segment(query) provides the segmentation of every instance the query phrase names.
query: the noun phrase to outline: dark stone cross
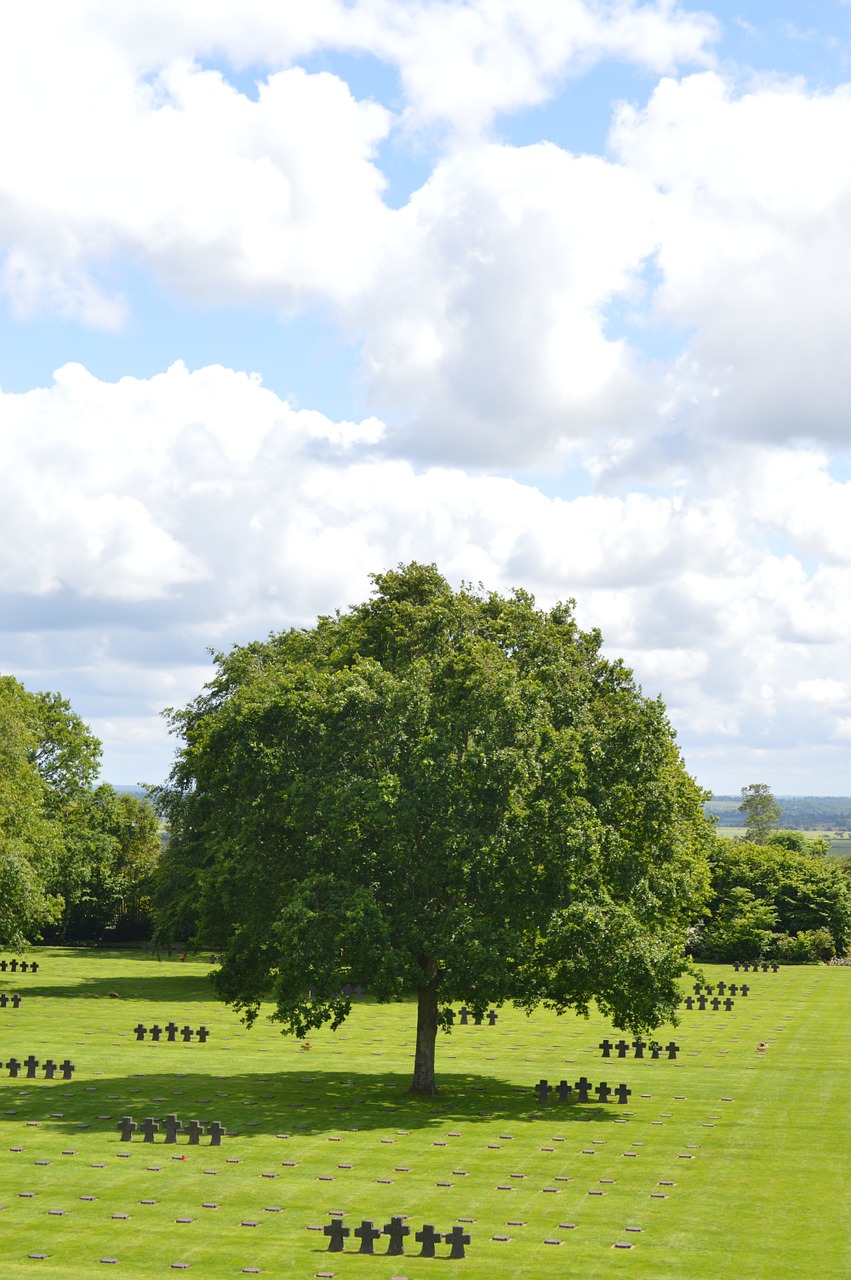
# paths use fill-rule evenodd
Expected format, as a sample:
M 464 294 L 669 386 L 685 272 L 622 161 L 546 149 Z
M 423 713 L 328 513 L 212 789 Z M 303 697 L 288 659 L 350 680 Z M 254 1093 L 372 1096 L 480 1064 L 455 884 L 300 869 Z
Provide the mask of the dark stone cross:
M 153 1143 L 155 1139 L 155 1135 L 159 1129 L 159 1123 L 152 1117 L 147 1117 L 142 1123 L 141 1127 L 143 1135 L 143 1141 L 146 1143 Z
M 746 984 L 742 984 L 740 989 L 740 993 L 743 997 L 747 997 L 749 993 L 750 987 Z
M 12 1057 L 5 1065 L 9 1072 L 10 1078 L 17 1078 L 19 1074 L 21 1063 L 16 1058 Z
M 440 1242 L 442 1238 L 441 1233 L 436 1232 L 432 1224 L 424 1224 L 422 1230 L 415 1233 L 415 1240 L 423 1245 L 419 1256 L 426 1257 L 435 1257 L 435 1245 Z
M 712 999 L 710 1003 L 713 1011 L 717 1012 L 720 1008 L 721 1004 L 721 1000 L 717 996 Z
M 173 1021 L 166 1025 L 165 1029 L 167 1033 L 167 1038 L 170 1043 L 175 1041 L 178 1028 Z
M 471 1238 L 469 1234 L 464 1232 L 463 1227 L 459 1225 L 455 1225 L 451 1231 L 444 1234 L 444 1242 L 451 1244 L 451 1250 L 449 1255 L 450 1259 L 459 1259 L 465 1257 L 465 1246 L 470 1244 Z
M 5 1008 L 8 1003 L 8 996 L 4 993 L 0 993 L 0 1007 Z
M 738 992 L 738 985 L 734 983 L 729 985 L 729 994 L 735 997 Z
M 70 1080 L 73 1072 L 76 1069 L 67 1057 L 64 1062 L 60 1064 L 59 1068 L 62 1074 L 64 1080 Z
M 612 1090 L 605 1081 L 599 1083 L 596 1087 L 596 1092 L 598 1096 L 598 1100 L 602 1103 L 608 1103 Z
M 151 1036 L 153 1041 L 160 1041 L 162 1029 L 156 1024 L 151 1027 Z
M 742 969 L 744 972 L 748 972 L 750 968 L 750 966 L 749 962 L 743 962 L 742 965 Z
M 488 1021 L 490 1026 L 494 1026 L 498 1018 L 496 1010 L 491 1009 L 487 1015 Z
M 675 1060 L 680 1048 L 675 1042 L 672 1041 L 665 1047 L 667 1051 L 669 1059 Z
M 726 983 L 723 981 L 719 981 L 717 985 L 717 989 L 719 996 L 724 996 L 726 991 Z
M 705 989 L 705 994 L 712 995 L 714 990 L 713 984 L 706 984 Z
M 140 1023 L 134 1030 L 136 1037 L 137 1041 L 142 1041 L 145 1037 L 147 1029 L 144 1025 Z
M 176 1114 L 172 1113 L 166 1116 L 163 1125 L 166 1134 L 165 1141 L 168 1144 L 176 1144 L 178 1133 L 182 1132 L 184 1127 L 182 1123 L 178 1118 Z
M 27 1068 L 26 1073 L 26 1078 L 36 1078 L 36 1071 L 39 1065 L 39 1061 L 35 1059 L 34 1055 L 30 1054 L 24 1061 L 23 1065 Z
M 191 1041 L 193 1034 L 193 1030 L 187 1025 L 181 1030 L 181 1034 L 184 1042 L 187 1043 Z
M 684 1000 L 686 1008 L 690 1011 L 694 1009 L 694 998 L 690 996 Z
M 387 1256 L 398 1256 L 404 1254 L 404 1238 L 410 1234 L 410 1227 L 405 1224 L 403 1218 L 399 1215 L 393 1215 L 389 1224 L 384 1225 L 383 1233 L 389 1237 Z
M 707 998 L 703 995 L 698 997 L 697 1003 L 699 1011 L 705 1011 L 707 1003 Z
M 196 1033 L 198 1041 L 204 1045 L 209 1037 L 209 1030 L 203 1025 L 197 1029 Z
M 764 961 L 762 965 L 762 971 L 768 973 L 770 966 L 768 961 Z
M 572 1091 L 571 1087 L 566 1080 L 561 1080 L 557 1088 L 558 1097 L 560 1102 L 569 1102 L 572 1095 Z
M 630 1046 L 625 1040 L 621 1039 L 614 1047 L 616 1048 L 618 1058 L 623 1058 L 625 1057 Z
M 18 1009 L 21 1003 L 22 999 L 21 995 L 18 993 L 14 993 L 11 998 L 11 1004 L 14 1009 Z
M 37 962 L 32 962 L 30 966 L 30 973 L 37 973 L 39 969 L 39 966 Z
M 470 1011 L 467 1007 L 462 1007 L 460 1011 L 460 1025 L 468 1025 Z
M 121 1131 L 120 1142 L 130 1142 L 132 1139 L 132 1134 L 138 1127 L 136 1123 L 131 1116 L 124 1116 L 116 1127 Z
M 44 1061 L 43 1065 L 45 1078 L 50 1080 L 54 1079 L 57 1068 L 56 1064 L 52 1058 Z
M 189 1145 L 199 1145 L 200 1138 L 205 1131 L 204 1126 L 197 1120 L 194 1119 L 189 1121 L 188 1127 Z
M 632 1091 L 622 1082 L 614 1091 L 614 1094 L 617 1098 L 619 1104 L 625 1104 Z
M 5 972 L 8 970 L 8 963 L 4 958 L 0 963 L 0 971 Z
M 774 973 L 777 973 L 779 970 L 779 965 L 776 961 L 771 963 L 771 968 Z
M 735 972 L 739 972 L 740 968 L 740 964 L 738 961 L 734 961 L 733 967 Z
M 16 959 L 12 959 L 10 963 L 10 971 L 14 973 L 18 970 L 18 963 Z
M 28 972 L 29 967 L 27 961 L 22 961 L 20 967 L 20 972 Z
M 612 1043 L 606 1037 L 597 1047 L 602 1051 L 602 1058 L 610 1058 L 611 1056 Z
M 660 1043 L 654 1040 L 650 1042 L 649 1048 L 652 1060 L 658 1060 L 661 1052 L 662 1047 Z
M 584 1076 L 574 1083 L 574 1087 L 577 1092 L 579 1103 L 585 1103 L 589 1101 L 589 1092 L 593 1085 Z
M 640 1059 L 644 1057 L 644 1050 L 646 1046 L 646 1042 L 645 1042 L 639 1038 L 633 1044 L 635 1058 Z
M 382 1234 L 380 1230 L 376 1228 L 372 1220 L 362 1220 L 360 1227 L 355 1227 L 353 1235 L 361 1240 L 358 1252 L 365 1254 L 374 1254 L 374 1243 Z
M 222 1137 L 226 1134 L 226 1127 L 216 1120 L 209 1125 L 210 1141 L 210 1146 L 220 1146 Z
M 329 1237 L 329 1241 L 328 1252 L 342 1252 L 344 1247 L 344 1238 L 350 1236 L 350 1229 L 344 1225 L 341 1219 L 335 1218 L 328 1224 L 323 1227 L 323 1233 Z
M 702 990 L 702 983 L 696 983 L 693 988 L 694 994 L 696 995 L 700 995 Z
M 546 1079 L 542 1079 L 535 1087 L 535 1089 L 538 1101 L 542 1103 L 547 1103 L 551 1088 Z
M 723 1003 L 726 1011 L 732 1011 L 734 1004 L 734 1000 L 728 996 L 725 999 Z

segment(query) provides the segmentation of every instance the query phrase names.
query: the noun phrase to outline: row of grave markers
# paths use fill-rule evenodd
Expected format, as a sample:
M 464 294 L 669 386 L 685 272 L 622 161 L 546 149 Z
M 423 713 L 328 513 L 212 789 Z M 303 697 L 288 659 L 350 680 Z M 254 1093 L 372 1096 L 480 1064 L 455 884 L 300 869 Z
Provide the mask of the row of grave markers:
M 0 994 L 0 1008 L 5 1008 L 10 1005 L 17 1010 L 22 1002 L 22 998 L 20 994 L 16 992 L 10 996 L 5 992 Z
M 595 1086 L 583 1076 L 571 1086 L 566 1080 L 561 1080 L 557 1086 L 551 1086 L 546 1079 L 542 1079 L 534 1088 L 539 1103 L 548 1103 L 551 1093 L 555 1092 L 560 1102 L 571 1102 L 576 1090 L 576 1102 L 585 1103 L 592 1101 L 590 1096 L 592 1089 L 598 1096 L 593 1100 L 608 1104 L 612 1096 L 616 1097 L 619 1104 L 625 1105 L 632 1092 L 624 1083 L 612 1088 L 604 1081 Z
M 778 973 L 780 965 L 776 962 L 761 961 L 746 962 L 734 961 L 733 966 L 736 973 L 741 970 L 745 972 L 751 970 L 755 972 L 761 971 Z
M 709 1007 L 713 1011 L 717 1012 L 723 1006 L 726 1012 L 731 1012 L 735 1004 L 734 998 L 728 996 L 723 1001 L 717 996 L 710 999 L 706 996 L 702 994 L 696 997 L 688 996 L 680 1003 L 684 1004 L 685 1008 L 690 1011 L 696 1008 L 701 1011 L 705 1011 Z
M 185 1126 L 175 1113 L 171 1113 L 161 1122 L 153 1117 L 146 1117 L 139 1126 L 131 1116 L 122 1117 L 117 1126 L 120 1132 L 120 1142 L 131 1142 L 133 1133 L 140 1129 L 145 1143 L 153 1143 L 162 1123 L 166 1144 L 176 1144 L 178 1134 L 184 1132 L 188 1133 L 189 1145 L 199 1145 L 201 1136 L 208 1132 L 210 1137 L 210 1146 L 220 1146 L 222 1138 L 227 1132 L 226 1127 L 218 1120 L 206 1125 L 195 1119 L 191 1120 Z
M 704 984 L 696 983 L 693 989 L 695 995 L 705 994 L 712 996 L 717 987 L 717 995 L 724 996 L 726 992 L 733 997 L 740 995 L 745 998 L 747 998 L 752 988 L 744 982 L 741 986 L 735 983 L 727 984 L 722 980 L 714 986 L 710 983 Z
M 38 962 L 33 962 L 29 963 L 25 961 L 19 962 L 16 958 L 9 961 L 2 959 L 0 962 L 0 972 L 19 972 L 24 973 L 28 972 L 35 973 L 39 972 L 39 966 Z
M 336 1217 L 322 1228 L 329 1241 L 328 1252 L 343 1252 L 344 1240 L 352 1234 L 360 1240 L 359 1254 L 375 1254 L 374 1244 L 383 1234 L 389 1237 L 389 1243 L 385 1256 L 398 1256 L 404 1254 L 404 1241 L 411 1231 L 401 1215 L 394 1215 L 382 1229 L 376 1228 L 373 1220 L 362 1220 L 361 1225 L 352 1229 L 344 1225 L 341 1219 Z M 451 1245 L 450 1259 L 465 1258 L 465 1247 L 471 1243 L 471 1237 L 460 1225 L 456 1225 L 450 1232 L 444 1233 L 435 1230 L 433 1224 L 424 1224 L 422 1230 L 414 1233 L 414 1240 L 421 1244 L 420 1257 L 436 1257 L 436 1246 L 443 1241 Z
M 680 1049 L 679 1045 L 672 1041 L 665 1047 L 656 1041 L 645 1042 L 639 1038 L 633 1042 L 627 1042 L 622 1039 L 614 1044 L 605 1038 L 597 1047 L 602 1051 L 603 1058 L 611 1058 L 613 1049 L 617 1050 L 617 1058 L 623 1058 L 627 1056 L 627 1051 L 631 1046 L 634 1050 L 634 1058 L 639 1059 L 644 1058 L 644 1050 L 649 1049 L 651 1059 L 658 1060 L 664 1048 L 668 1054 L 668 1059 L 675 1060 Z
M 36 1078 L 37 1068 L 41 1065 L 44 1069 L 44 1078 L 50 1080 L 55 1078 L 58 1070 L 61 1074 L 62 1079 L 67 1080 L 71 1079 L 75 1067 L 68 1058 L 60 1064 L 49 1058 L 42 1063 L 31 1054 L 27 1058 L 21 1061 L 13 1057 L 4 1064 L 11 1078 L 18 1078 L 22 1067 L 26 1068 L 25 1078 L 32 1079 Z
M 203 1025 L 194 1031 L 187 1025 L 181 1029 L 172 1021 L 163 1028 L 155 1024 L 149 1028 L 140 1023 L 134 1029 L 137 1041 L 143 1041 L 150 1030 L 151 1039 L 156 1042 L 160 1040 L 163 1030 L 165 1030 L 168 1042 L 175 1042 L 179 1030 L 184 1043 L 188 1043 L 195 1034 L 200 1043 L 205 1044 L 211 1032 Z

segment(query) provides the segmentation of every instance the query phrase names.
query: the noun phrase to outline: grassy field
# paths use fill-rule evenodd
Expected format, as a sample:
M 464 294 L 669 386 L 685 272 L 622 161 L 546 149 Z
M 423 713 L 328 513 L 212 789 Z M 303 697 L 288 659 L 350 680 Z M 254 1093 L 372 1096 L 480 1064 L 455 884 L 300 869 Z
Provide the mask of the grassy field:
M 2 1277 L 39 1275 L 86 1280 L 110 1270 L 127 1277 L 163 1277 L 178 1263 L 209 1280 L 258 1271 L 266 1277 L 421 1278 L 449 1274 L 473 1280 L 616 1277 L 845 1280 L 851 1271 L 851 1217 L 847 1064 L 851 1055 L 851 968 L 793 968 L 753 977 L 750 994 L 729 1012 L 683 1012 L 681 1024 L 657 1034 L 682 1046 L 678 1060 L 602 1060 L 597 1043 L 613 1029 L 605 1021 L 501 1010 L 496 1027 L 460 1027 L 439 1042 L 440 1098 L 427 1102 L 408 1100 L 414 1007 L 359 1004 L 341 1031 L 317 1033 L 307 1051 L 263 1021 L 250 1032 L 210 997 L 204 962 L 164 962 L 139 954 L 44 950 L 38 975 L 0 975 L 0 988 L 22 993 L 21 1008 L 0 1010 L 3 1058 L 69 1059 L 77 1066 L 71 1081 L 0 1077 L 4 1138 L 0 1152 Z M 230 1131 L 220 1147 L 165 1141 L 120 1143 L 117 1121 L 175 1112 L 183 1121 L 220 1119 Z M 633 1090 L 627 1105 L 538 1104 L 531 1088 L 541 1077 L 572 1082 L 582 1076 Z M 382 1227 L 392 1214 L 407 1214 L 411 1232 L 404 1257 L 358 1254 L 353 1229 L 365 1217 Z M 444 1233 L 466 1217 L 471 1240 L 466 1259 L 420 1258 L 413 1234 L 428 1222 Z M 169 1023 L 211 1029 L 207 1044 L 136 1041 L 134 1027 Z M 344 1254 L 329 1254 L 321 1229 L 334 1211 L 352 1228 Z M 743 980 L 726 966 L 706 966 L 708 982 Z

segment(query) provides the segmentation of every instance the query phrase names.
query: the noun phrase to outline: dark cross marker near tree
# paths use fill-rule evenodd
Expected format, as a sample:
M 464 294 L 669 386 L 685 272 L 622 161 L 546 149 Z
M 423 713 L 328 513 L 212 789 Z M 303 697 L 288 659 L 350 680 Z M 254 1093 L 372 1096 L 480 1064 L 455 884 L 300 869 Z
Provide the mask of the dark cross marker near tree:
M 669 1059 L 675 1059 L 680 1048 L 675 1042 L 671 1041 L 666 1047 Z
M 390 1222 L 383 1227 L 383 1234 L 387 1235 L 389 1239 L 387 1251 L 387 1256 L 398 1256 L 404 1254 L 404 1238 L 410 1234 L 410 1227 L 405 1224 L 403 1218 L 398 1215 L 393 1215 Z
M 688 996 L 684 1001 L 686 1009 L 690 1011 L 694 1010 L 694 997 Z
M 657 1060 L 659 1059 L 662 1048 L 661 1044 L 654 1040 L 649 1043 L 650 1052 L 652 1060 Z
M 467 1008 L 463 1006 L 460 1010 L 460 1024 L 464 1026 L 468 1025 L 470 1012 L 472 1012 Z
M 628 1050 L 630 1046 L 628 1042 L 622 1039 L 615 1044 L 618 1058 L 625 1058 Z
M 344 1247 L 344 1239 L 350 1235 L 350 1228 L 346 1227 L 340 1219 L 335 1218 L 323 1227 L 323 1232 L 329 1239 L 328 1252 L 342 1252 Z
M 633 1042 L 634 1055 L 636 1059 L 642 1059 L 644 1056 L 644 1050 L 647 1046 L 645 1041 L 640 1038 Z
M 729 1012 L 733 1010 L 734 1004 L 734 1000 L 728 996 L 724 1000 L 724 1006 L 725 1010 Z
M 132 1139 L 132 1135 L 137 1129 L 137 1123 L 129 1116 L 124 1116 L 119 1122 L 117 1127 L 120 1131 L 120 1142 L 130 1142 Z
M 444 1241 L 451 1245 L 451 1250 L 449 1255 L 450 1259 L 459 1259 L 465 1257 L 465 1246 L 470 1244 L 471 1238 L 469 1234 L 464 1232 L 463 1226 L 455 1225 L 450 1232 L 444 1234 Z
M 463 998 L 477 1011 L 510 1000 L 527 1012 L 543 1002 L 557 1012 L 585 1011 L 591 999 L 616 1027 L 636 1035 L 669 1021 L 676 1009 L 687 928 L 701 910 L 708 890 L 706 858 L 714 833 L 703 811 L 703 794 L 686 772 L 660 700 L 644 698 L 626 667 L 603 656 L 600 633 L 579 631 L 570 603 L 543 612 L 523 590 L 508 596 L 452 588 L 433 566 L 413 564 L 374 577 L 375 594 L 364 604 L 218 656 L 216 674 L 204 693 L 170 719 L 184 739 L 168 784 L 156 796 L 172 833 L 159 875 L 158 938 L 191 937 L 223 956 L 211 979 L 218 995 L 252 1023 L 269 993 L 282 1028 L 302 1038 L 326 1023 L 338 1028 L 352 1010 L 342 984 L 365 984 L 379 1003 L 418 991 L 412 1094 L 434 1095 L 437 1030 L 450 1030 L 444 1007 Z
M 360 1239 L 359 1253 L 368 1254 L 374 1254 L 374 1243 L 382 1234 L 381 1230 L 376 1228 L 373 1220 L 362 1220 L 360 1227 L 354 1228 L 354 1236 Z
M 611 1051 L 613 1047 L 612 1043 L 605 1037 L 604 1040 L 597 1046 L 602 1052 L 602 1058 L 611 1058 Z
M 422 1230 L 415 1233 L 415 1240 L 422 1245 L 421 1251 L 419 1256 L 426 1257 L 435 1257 L 435 1245 L 441 1242 L 441 1232 L 436 1232 L 432 1224 L 424 1224 Z

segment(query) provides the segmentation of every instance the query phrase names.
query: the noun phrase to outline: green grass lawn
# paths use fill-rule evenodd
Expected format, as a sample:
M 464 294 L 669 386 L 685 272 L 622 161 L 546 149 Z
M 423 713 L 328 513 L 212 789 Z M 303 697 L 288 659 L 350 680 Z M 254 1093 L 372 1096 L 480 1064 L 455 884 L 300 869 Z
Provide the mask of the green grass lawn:
M 0 1249 L 2 1277 L 164 1276 L 178 1262 L 206 1280 L 238 1276 L 251 1267 L 268 1277 L 314 1277 L 320 1273 L 379 1280 L 454 1274 L 472 1279 L 636 1276 L 660 1280 L 847 1279 L 851 1269 L 849 1074 L 851 1055 L 851 969 L 792 968 L 753 977 L 750 995 L 729 1012 L 683 1012 L 680 1026 L 657 1033 L 665 1044 L 673 1033 L 682 1050 L 678 1060 L 602 1060 L 597 1044 L 612 1028 L 606 1021 L 502 1010 L 496 1026 L 459 1028 L 439 1041 L 440 1098 L 426 1102 L 406 1099 L 412 1052 L 414 1007 L 359 1004 L 340 1031 L 314 1033 L 307 1051 L 263 1021 L 249 1032 L 209 995 L 206 962 L 160 962 L 142 954 L 41 949 L 38 975 L 0 975 L 0 989 L 23 994 L 21 1008 L 0 1010 L 2 1058 L 71 1059 L 77 1067 L 71 1082 L 0 1077 Z M 335 1210 L 352 1230 L 365 1217 L 382 1227 L 392 1214 L 407 1214 L 411 1232 L 404 1257 L 358 1255 L 353 1233 L 343 1254 L 329 1254 L 321 1230 Z M 230 1132 L 221 1146 L 179 1144 L 119 1142 L 119 1117 L 164 1116 L 173 1111 L 184 1121 L 221 1119 Z M 542 1077 L 572 1082 L 582 1076 L 632 1088 L 628 1105 L 537 1104 L 531 1087 Z M 413 1236 L 427 1221 L 444 1233 L 465 1217 L 472 1241 L 464 1260 L 418 1258 Z M 134 1026 L 175 1023 L 211 1028 L 208 1044 L 136 1042 Z M 705 966 L 707 981 L 743 980 L 727 966 Z

